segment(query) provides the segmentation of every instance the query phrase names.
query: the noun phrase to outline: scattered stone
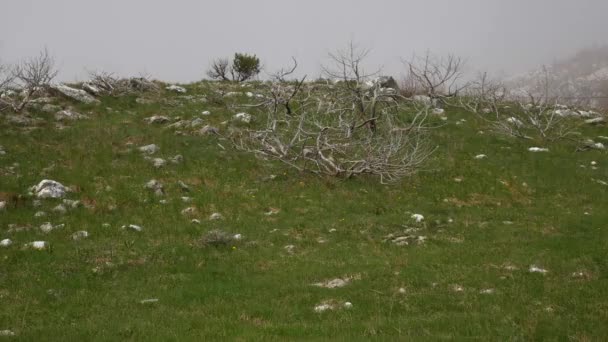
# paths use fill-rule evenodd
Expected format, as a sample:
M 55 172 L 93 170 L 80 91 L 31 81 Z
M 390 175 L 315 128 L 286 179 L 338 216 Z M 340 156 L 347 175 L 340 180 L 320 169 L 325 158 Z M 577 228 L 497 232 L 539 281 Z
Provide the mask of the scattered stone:
M 280 211 L 280 209 L 271 207 L 270 206 L 269 211 L 265 212 L 264 215 L 269 216 L 277 215 Z
M 156 115 L 143 119 L 149 124 L 162 124 L 170 121 L 170 120 L 167 116 Z
M 164 187 L 161 183 L 154 179 L 153 179 L 146 183 L 146 185 L 144 187 L 147 189 L 151 190 L 158 196 L 162 196 L 166 193 L 164 191 Z
M 161 168 L 165 166 L 167 162 L 164 159 L 160 158 L 155 158 L 153 159 L 152 160 L 153 166 L 156 168 Z
M 223 246 L 227 245 L 231 243 L 235 240 L 234 236 L 222 230 L 211 230 L 203 235 L 199 242 L 201 246 L 205 247 L 208 246 Z
M 32 203 L 33 207 L 40 207 L 42 204 L 43 203 L 39 200 L 33 200 Z
M 249 123 L 252 121 L 252 117 L 251 115 L 247 113 L 242 112 L 234 115 L 234 119 L 243 123 Z
M 39 184 L 32 187 L 31 190 L 37 198 L 63 198 L 68 190 L 65 186 L 58 182 L 53 180 L 42 180 Z
M 491 288 L 487 289 L 484 289 L 480 290 L 479 294 L 494 294 L 495 292 L 495 290 Z
M 108 223 L 103 223 L 102 226 L 104 228 L 109 228 L 112 226 Z
M 86 238 L 90 235 L 89 234 L 87 231 L 78 231 L 72 234 L 72 239 L 76 241 L 79 240 Z
M 585 120 L 585 123 L 593 125 L 603 124 L 606 123 L 606 119 L 603 117 L 598 117 L 594 118 Z
M 72 88 L 63 84 L 51 84 L 50 89 L 54 90 L 67 97 L 86 104 L 99 103 L 100 101 L 96 99 L 85 91 L 84 90 Z
M 445 110 L 441 108 L 435 108 L 432 110 L 432 114 L 437 115 L 443 115 L 445 112 Z
M 156 303 L 160 300 L 156 298 L 151 298 L 153 299 L 145 299 L 140 301 L 140 304 L 149 304 Z
M 311 284 L 314 286 L 331 289 L 345 287 L 355 278 L 347 277 L 343 279 L 341 278 L 337 278 L 323 282 Z
M 198 212 L 197 211 L 196 207 L 192 207 L 194 206 L 190 207 L 189 207 L 182 210 L 181 213 L 183 215 L 194 215 Z
M 193 219 L 192 218 L 191 223 L 195 224 L 199 224 L 202 222 L 198 219 Z
M 190 191 L 190 187 L 182 181 L 180 180 L 177 182 L 183 192 L 188 192 Z
M 538 267 L 535 265 L 531 265 L 529 269 L 529 272 L 532 273 L 539 273 L 544 274 L 548 272 L 546 269 L 541 269 L 543 268 Z
M 214 213 L 210 215 L 209 220 L 219 220 L 223 219 L 223 215 L 219 213 Z
M 81 202 L 77 200 L 73 200 L 65 199 L 63 201 L 64 204 L 73 209 L 74 209 L 78 208 L 81 204 Z
M 464 288 L 460 285 L 456 284 L 452 284 L 454 285 L 451 285 L 451 290 L 455 292 L 463 292 L 464 290 Z
M 525 124 L 522 121 L 515 117 L 510 117 L 506 119 L 507 122 L 517 127 L 521 127 Z
M 167 126 L 166 125 L 166 129 L 183 129 L 188 127 L 189 125 L 190 127 L 190 122 L 184 120 L 180 120 L 178 121 L 173 123 Z M 178 133 L 177 131 L 176 134 Z
M 4 239 L 0 241 L 0 247 L 8 247 L 12 245 L 13 244 L 12 240 L 8 239 Z
M 151 155 L 159 151 L 160 149 L 157 145 L 153 144 L 149 144 L 151 145 L 147 145 L 139 147 L 139 151 L 145 154 Z
M 597 165 L 597 162 L 596 161 L 592 161 L 589 163 L 593 166 Z
M 6 152 L 4 148 L 2 148 L 4 147 L 0 145 L 0 155 L 6 155 Z
M 195 118 L 190 122 L 190 126 L 191 128 L 195 128 L 203 125 L 205 121 L 200 118 Z
M 5 201 L 0 201 L 0 211 L 4 211 L 5 210 L 7 206 L 7 202 Z
M 407 293 L 406 292 L 406 289 L 404 288 L 399 288 L 398 291 L 398 293 L 403 294 Z
M 200 114 L 206 116 L 211 115 L 211 112 L 209 111 L 204 111 Z
M 534 147 L 530 147 L 528 150 L 531 152 L 548 152 L 549 150 L 548 148 Z
M 235 234 L 234 236 L 233 234 L 233 239 L 237 241 L 243 240 L 242 239 L 242 235 L 240 234 Z
M 413 214 L 411 217 L 411 219 L 413 219 L 418 223 L 422 222 L 424 220 L 424 216 L 420 214 Z
M 71 121 L 83 119 L 87 119 L 88 117 L 84 115 L 71 110 L 62 110 L 55 113 L 54 117 L 56 121 Z
M 15 333 L 13 331 L 9 330 L 0 330 L 0 336 L 8 337 L 13 336 L 15 336 Z
M 30 248 L 38 250 L 43 250 L 47 248 L 48 247 L 48 243 L 45 241 L 34 241 L 24 245 L 25 248 Z
M 188 91 L 184 88 L 176 85 L 170 85 L 164 88 L 167 90 L 172 91 L 179 93 L 185 93 Z
M 178 154 L 168 160 L 173 164 L 178 164 L 182 163 L 184 159 L 183 156 Z
M 52 209 L 52 211 L 60 214 L 64 214 L 67 213 L 67 208 L 62 204 L 60 204 L 56 206 Z
M 352 303 L 347 301 L 343 303 L 339 303 L 338 301 L 331 299 L 333 300 L 327 300 L 322 302 L 314 307 L 314 311 L 317 313 L 321 313 L 327 311 L 335 310 L 340 308 L 349 309 L 353 307 Z
M 66 225 L 62 224 L 61 224 L 54 226 L 49 222 L 45 222 L 47 223 L 44 223 L 39 227 L 42 232 L 46 234 L 49 233 L 54 230 L 62 228 Z
M 592 147 L 595 149 L 603 150 L 605 149 L 605 145 L 603 143 L 599 142 L 595 143 L 594 143 Z
M 219 129 L 216 127 L 208 125 L 206 125 L 197 132 L 199 133 L 197 134 L 202 135 L 219 134 Z
M 320 313 L 329 310 L 333 310 L 335 307 L 332 305 L 328 303 L 322 303 L 316 306 L 315 305 L 314 311 L 318 313 Z
M 37 211 L 39 212 L 36 212 L 34 216 L 37 217 L 42 217 L 46 216 L 46 212 L 42 211 Z
M 608 186 L 608 182 L 601 180 L 595 179 L 593 179 L 591 180 L 599 184 L 606 186 Z
M 407 246 L 411 244 L 409 243 L 415 243 L 419 245 L 424 244 L 427 238 L 426 236 L 415 235 L 411 235 L 395 236 L 392 234 L 390 234 L 386 236 L 384 241 L 390 241 L 396 245 L 399 246 Z
M 139 232 L 143 231 L 143 228 L 141 226 L 133 224 L 129 224 L 128 226 L 122 226 L 123 229 L 129 229 L 134 231 Z
M 487 155 L 483 154 L 479 154 L 480 155 L 476 155 L 474 158 L 479 160 L 480 159 L 488 158 L 487 157 Z
M 192 202 L 192 198 L 190 197 L 185 196 L 181 197 L 181 198 L 184 203 L 188 203 Z

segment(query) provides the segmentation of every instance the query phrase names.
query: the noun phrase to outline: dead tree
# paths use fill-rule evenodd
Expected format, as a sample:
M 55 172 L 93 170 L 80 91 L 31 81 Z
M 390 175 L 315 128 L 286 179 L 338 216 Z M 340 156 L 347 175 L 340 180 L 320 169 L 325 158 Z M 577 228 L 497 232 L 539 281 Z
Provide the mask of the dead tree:
M 298 93 L 302 87 L 306 79 L 306 75 L 299 80 L 296 79 L 295 83 L 291 84 L 286 78 L 294 73 L 298 66 L 297 60 L 292 56 L 293 65 L 289 68 L 283 68 L 271 75 L 272 84 L 270 93 L 273 101 L 274 111 L 276 112 L 278 106 L 282 105 L 286 111 L 286 115 L 292 115 L 293 111 L 291 107 L 291 101 Z
M 294 84 L 287 81 L 286 76 L 292 74 L 297 66 L 297 61 L 291 68 L 283 69 L 274 75 L 268 100 L 259 104 L 249 105 L 250 110 L 259 110 L 257 116 L 266 118 L 264 127 L 246 129 L 232 128 L 230 138 L 236 149 L 250 153 L 265 159 L 274 159 L 302 172 L 348 178 L 364 174 L 378 176 L 381 183 L 394 182 L 419 170 L 424 162 L 434 150 L 427 139 L 426 119 L 429 107 L 416 108 L 408 101 L 399 98 L 395 91 L 390 92 L 383 88 L 379 80 L 372 78 L 375 74 L 367 74 L 362 70 L 361 63 L 366 53 L 357 53 L 351 43 L 349 51 L 332 57 L 339 67 L 325 71 L 330 77 L 340 79 L 335 85 L 306 84 L 302 78 Z M 284 111 L 279 110 L 286 100 L 295 104 Z
M 376 78 L 381 73 L 379 69 L 372 72 L 366 72 L 363 65 L 363 62 L 370 52 L 370 50 L 360 48 L 351 41 L 345 50 L 340 50 L 334 53 L 329 54 L 331 65 L 322 67 L 324 74 L 331 79 L 338 81 L 336 84 L 337 90 L 344 93 L 339 97 L 345 99 L 349 99 L 353 109 L 354 115 L 352 114 L 351 131 L 358 127 L 357 121 L 364 121 L 366 126 L 373 132 L 376 128 L 377 110 L 377 105 L 382 102 L 380 101 L 386 94 L 379 94 L 380 85 Z
M 462 70 L 464 66 L 464 59 L 451 54 L 443 57 L 438 57 L 428 52 L 423 56 L 418 56 L 414 55 L 410 60 L 403 60 L 408 70 L 408 77 L 412 79 L 431 99 L 434 102 L 446 97 L 451 97 L 457 95 L 459 91 L 465 88 L 465 85 L 458 83 L 462 77 Z
M 527 139 L 537 139 L 550 141 L 565 138 L 571 133 L 574 128 L 573 118 L 569 117 L 570 111 L 559 104 L 560 100 L 559 92 L 555 91 L 552 77 L 547 69 L 543 68 L 528 87 L 509 92 L 502 83 L 490 80 L 486 74 L 482 74 L 455 103 L 466 109 L 478 114 L 481 118 L 490 124 L 496 132 L 509 136 Z
M 210 68 L 207 72 L 207 76 L 213 79 L 225 81 L 229 81 L 228 75 L 230 72 L 230 63 L 229 59 L 225 58 L 218 58 L 212 62 Z
M 3 105 L 10 108 L 16 112 L 21 112 L 36 94 L 45 89 L 59 72 L 55 68 L 55 63 L 53 58 L 46 48 L 41 51 L 37 57 L 31 58 L 17 64 L 8 71 L 11 75 L 6 80 L 10 80 L 9 84 L 21 90 L 19 96 L 6 96 L 0 100 Z

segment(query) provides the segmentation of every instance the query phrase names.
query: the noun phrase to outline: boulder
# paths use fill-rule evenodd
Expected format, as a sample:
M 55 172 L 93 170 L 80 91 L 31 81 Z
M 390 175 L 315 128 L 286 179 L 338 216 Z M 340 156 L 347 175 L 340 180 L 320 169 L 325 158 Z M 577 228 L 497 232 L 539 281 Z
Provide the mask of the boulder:
M 85 91 L 80 89 L 73 88 L 63 84 L 51 84 L 49 88 L 67 97 L 77 101 L 89 104 L 99 103 L 100 101 L 96 99 L 91 95 Z
M 39 198 L 61 198 L 65 196 L 68 190 L 65 186 L 58 182 L 53 180 L 48 180 L 44 179 L 38 184 L 32 187 L 31 189 L 35 196 Z

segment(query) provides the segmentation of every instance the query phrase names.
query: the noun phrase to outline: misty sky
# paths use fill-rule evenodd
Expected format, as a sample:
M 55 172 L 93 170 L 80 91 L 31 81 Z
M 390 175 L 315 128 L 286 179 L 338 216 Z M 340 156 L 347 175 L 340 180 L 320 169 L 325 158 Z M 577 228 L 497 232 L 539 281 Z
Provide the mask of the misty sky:
M 608 43 L 608 0 L 300 0 L 171 0 L 0 0 L 0 60 L 12 62 L 29 55 L 33 55 L 45 45 L 49 48 L 61 70 L 60 79 L 68 81 L 83 80 L 87 70 L 106 70 L 125 76 L 146 73 L 163 80 L 187 82 L 201 79 L 212 58 L 232 55 L 235 51 L 256 53 L 270 72 L 287 64 L 294 55 L 300 62 L 300 72 L 315 77 L 320 75 L 320 64 L 326 61 L 327 53 L 345 45 L 350 39 L 372 50 L 368 64 L 384 66 L 385 73 L 397 74 L 401 68 L 400 58 L 428 50 L 438 53 L 454 53 L 466 58 L 470 69 L 512 73 L 524 71 L 569 55 L 583 47 Z

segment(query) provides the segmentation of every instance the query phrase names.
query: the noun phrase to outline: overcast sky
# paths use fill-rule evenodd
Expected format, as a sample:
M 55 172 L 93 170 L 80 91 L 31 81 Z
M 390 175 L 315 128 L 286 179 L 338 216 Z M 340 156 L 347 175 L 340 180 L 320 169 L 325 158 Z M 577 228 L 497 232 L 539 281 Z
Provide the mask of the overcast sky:
M 0 60 L 15 61 L 25 56 L 32 55 L 46 45 L 52 53 L 61 69 L 60 78 L 67 81 L 82 80 L 88 71 L 101 69 L 127 76 L 144 72 L 162 80 L 186 82 L 202 79 L 211 59 L 239 52 L 255 53 L 261 58 L 266 68 L 272 70 L 289 63 L 291 55 L 300 61 L 300 71 L 316 78 L 328 52 L 345 45 L 350 39 L 373 50 L 368 61 L 370 65 L 383 65 L 386 73 L 397 73 L 400 68 L 400 58 L 428 50 L 438 53 L 454 53 L 466 58 L 470 69 L 509 73 L 525 71 L 568 55 L 583 47 L 608 43 L 608 0 L 284 0 L 170 0 L 0 0 Z

